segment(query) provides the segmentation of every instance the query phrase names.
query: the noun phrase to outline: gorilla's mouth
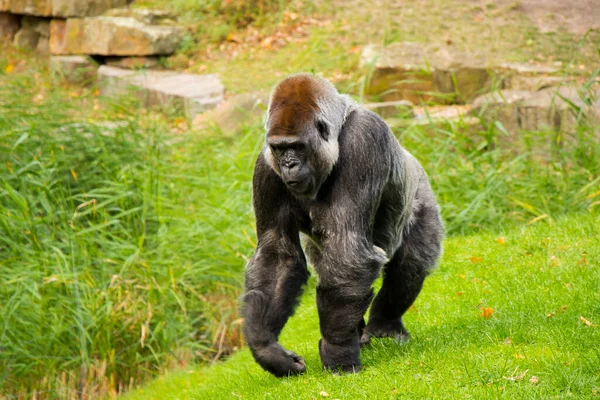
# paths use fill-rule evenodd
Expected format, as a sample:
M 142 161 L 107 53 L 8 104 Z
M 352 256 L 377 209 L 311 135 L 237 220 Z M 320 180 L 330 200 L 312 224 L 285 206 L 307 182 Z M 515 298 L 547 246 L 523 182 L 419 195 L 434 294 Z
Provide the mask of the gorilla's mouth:
M 308 192 L 311 188 L 311 181 L 310 177 L 305 177 L 307 178 L 296 180 L 289 180 L 285 182 L 286 186 L 292 191 L 298 194 L 302 194 Z

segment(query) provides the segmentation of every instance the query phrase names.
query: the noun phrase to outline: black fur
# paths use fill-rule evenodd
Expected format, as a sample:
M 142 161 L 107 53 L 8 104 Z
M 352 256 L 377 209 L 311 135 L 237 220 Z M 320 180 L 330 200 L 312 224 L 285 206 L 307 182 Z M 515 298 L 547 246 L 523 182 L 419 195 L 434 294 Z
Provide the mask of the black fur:
M 257 159 L 253 182 L 253 202 L 256 215 L 258 243 L 256 252 L 247 267 L 244 298 L 245 336 L 254 357 L 263 368 L 277 376 L 305 372 L 305 364 L 301 357 L 282 348 L 277 342 L 279 334 L 294 310 L 309 275 L 299 233 L 307 235 L 304 248 L 318 276 L 317 301 L 322 338 L 318 345 L 323 367 L 336 371 L 356 372 L 360 370 L 360 345 L 368 343 L 370 336 L 407 338 L 408 334 L 402 322 L 402 316 L 419 294 L 425 278 L 440 257 L 443 231 L 439 210 L 425 173 L 419 163 L 401 147 L 383 120 L 373 113 L 354 105 L 346 98 L 337 94 L 328 83 L 308 75 L 299 75 L 283 81 L 274 92 L 270 105 L 287 95 L 286 85 L 317 85 L 317 90 L 323 90 L 309 102 L 314 105 L 314 121 L 301 120 L 312 117 L 304 111 L 296 126 L 285 126 L 285 148 L 277 148 L 279 156 L 270 158 L 270 131 L 283 131 L 276 121 L 268 125 L 267 144 Z M 322 146 L 331 145 L 334 139 L 339 146 L 339 154 L 332 164 L 323 153 Z M 283 163 L 282 159 L 303 171 L 300 184 Z M 371 285 L 383 270 L 383 286 L 375 298 Z M 341 121 L 336 132 L 334 123 L 322 124 L 322 115 L 328 121 Z M 371 312 L 366 327 L 363 318 L 372 301 Z M 270 120 L 276 120 L 275 112 L 270 108 Z M 342 115 L 330 110 L 346 110 Z M 275 145 L 283 143 L 279 134 Z M 292 93 L 300 93 L 296 86 Z

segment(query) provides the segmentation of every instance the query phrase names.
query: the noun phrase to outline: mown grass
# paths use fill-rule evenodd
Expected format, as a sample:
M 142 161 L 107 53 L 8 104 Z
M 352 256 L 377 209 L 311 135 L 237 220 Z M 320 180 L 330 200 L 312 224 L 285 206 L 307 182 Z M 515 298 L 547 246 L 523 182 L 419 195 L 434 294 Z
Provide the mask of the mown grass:
M 600 255 L 597 239 L 600 235 L 599 216 L 578 215 L 559 219 L 552 226 L 544 225 L 450 238 L 445 242 L 445 254 L 437 271 L 429 277 L 421 295 L 405 317 L 405 322 L 414 337 L 409 343 L 399 344 L 390 339 L 377 340 L 362 352 L 363 371 L 358 375 L 334 376 L 321 370 L 317 347 L 319 332 L 315 301 L 314 278 L 310 283 L 301 305 L 284 330 L 281 339 L 283 345 L 305 356 L 308 372 L 303 376 L 278 379 L 261 370 L 246 349 L 225 362 L 209 367 L 180 370 L 124 397 L 128 400 L 147 399 L 321 399 L 506 398 L 510 399 L 593 398 L 600 393 L 600 327 L 600 271 L 598 262 Z M 485 308 L 487 318 L 482 317 Z
M 92 88 L 73 92 L 74 88 L 61 86 L 29 58 L 16 62 L 0 54 L 0 381 L 0 395 L 9 398 L 70 398 L 115 394 L 179 365 L 205 361 L 230 352 L 241 345 L 237 303 L 243 265 L 255 246 L 254 223 L 250 205 L 250 182 L 254 160 L 262 144 L 262 126 L 247 126 L 236 139 L 173 134 L 171 122 L 141 109 L 129 99 L 113 100 L 98 98 Z M 554 231 L 557 243 L 579 235 L 577 226 L 587 230 L 585 264 L 570 273 L 563 262 L 557 270 L 576 284 L 583 270 L 591 280 L 596 272 L 593 223 L 599 214 L 600 144 L 595 128 L 582 122 L 577 130 L 555 145 L 549 132 L 532 132 L 510 139 L 490 129 L 467 133 L 460 126 L 412 127 L 396 132 L 403 144 L 423 162 L 440 201 L 449 236 L 501 230 L 528 222 L 537 226 L 533 232 Z M 448 332 L 460 333 L 475 346 L 464 368 L 476 376 L 485 366 L 495 380 L 499 372 L 482 355 L 470 330 L 480 325 L 458 325 Z M 527 313 L 542 291 L 522 299 L 519 289 L 504 292 L 497 280 L 495 293 L 515 297 L 511 311 L 520 310 L 519 319 L 524 327 Z M 421 304 L 430 304 L 428 321 L 451 321 L 446 297 L 424 297 Z M 597 293 L 590 282 L 578 284 L 582 315 L 596 323 L 598 310 L 587 306 Z M 479 259 L 485 236 L 450 239 L 449 249 L 471 239 L 470 254 Z M 519 280 L 524 286 L 546 275 L 534 275 L 531 268 L 529 275 L 498 275 L 512 284 Z M 318 330 L 313 316 L 299 332 L 313 343 Z M 371 367 L 396 353 L 376 344 Z M 578 212 L 586 213 L 570 232 L 560 216 Z M 293 346 L 308 356 L 312 371 L 319 369 L 313 347 L 298 347 L 294 338 Z M 460 274 L 490 282 L 486 275 L 468 275 L 482 264 L 467 265 Z M 360 380 L 338 385 L 340 391 L 359 387 Z M 221 378 L 234 373 L 224 365 L 214 376 Z M 561 342 L 568 350 L 574 336 L 562 336 Z M 446 276 L 444 263 L 432 282 Z M 258 382 L 279 382 L 258 374 Z M 417 331 L 418 337 L 440 337 Z M 250 366 L 247 352 L 239 356 Z M 556 369 L 567 379 L 569 370 Z M 496 317 L 502 316 L 498 297 Z M 443 342 L 426 354 L 433 356 Z M 495 318 L 481 327 L 495 326 Z M 529 324 L 517 336 L 530 332 Z M 550 334 L 539 329 L 543 339 Z M 573 241 L 570 248 L 581 250 Z M 525 294 L 536 288 L 526 286 Z M 432 371 L 443 367 L 434 363 Z M 175 384 L 173 394 L 182 388 Z M 581 372 L 586 381 L 594 380 Z

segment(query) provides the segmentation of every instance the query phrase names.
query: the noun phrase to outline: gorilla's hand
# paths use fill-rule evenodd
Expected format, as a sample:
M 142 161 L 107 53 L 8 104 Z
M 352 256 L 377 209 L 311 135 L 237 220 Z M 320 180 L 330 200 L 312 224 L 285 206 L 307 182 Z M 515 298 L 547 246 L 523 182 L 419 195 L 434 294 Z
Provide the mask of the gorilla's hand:
M 301 374 L 306 371 L 306 366 L 303 358 L 292 352 L 284 349 L 279 343 L 274 342 L 267 346 L 253 350 L 253 353 L 256 361 L 267 371 L 278 377 Z

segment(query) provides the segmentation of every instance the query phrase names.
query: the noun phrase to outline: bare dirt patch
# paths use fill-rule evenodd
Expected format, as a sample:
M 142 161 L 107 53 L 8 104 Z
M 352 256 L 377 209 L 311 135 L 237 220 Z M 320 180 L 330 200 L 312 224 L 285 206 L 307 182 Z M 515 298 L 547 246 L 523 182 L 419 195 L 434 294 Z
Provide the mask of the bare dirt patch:
M 584 34 L 590 29 L 600 29 L 600 0 L 519 0 L 516 4 L 519 6 L 516 8 L 526 14 L 538 28 L 542 33 L 553 32 L 563 29 L 575 34 Z M 499 3 L 507 4 L 507 0 L 500 0 Z

